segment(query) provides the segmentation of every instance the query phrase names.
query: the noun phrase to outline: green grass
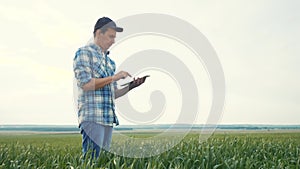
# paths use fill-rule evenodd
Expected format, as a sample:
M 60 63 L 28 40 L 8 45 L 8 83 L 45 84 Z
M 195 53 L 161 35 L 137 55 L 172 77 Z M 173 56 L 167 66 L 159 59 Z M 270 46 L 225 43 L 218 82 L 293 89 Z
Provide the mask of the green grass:
M 12 135 L 0 134 L 0 168 L 64 168 L 139 168 L 159 168 L 186 168 L 190 169 L 197 168 L 210 168 L 214 169 L 221 168 L 251 168 L 255 169 L 262 168 L 291 168 L 300 169 L 300 133 L 246 133 L 240 134 L 236 133 L 222 134 L 215 134 L 205 142 L 199 144 L 199 135 L 195 134 L 188 134 L 185 139 L 172 149 L 159 155 L 148 158 L 127 158 L 102 151 L 99 160 L 88 160 L 82 161 L 81 150 L 81 136 L 78 134 L 54 134 Z M 137 137 L 143 137 L 143 134 L 139 133 Z M 145 134 L 144 137 L 149 137 L 149 134 Z M 134 137 L 134 133 L 129 135 Z M 118 142 L 115 137 L 114 141 Z

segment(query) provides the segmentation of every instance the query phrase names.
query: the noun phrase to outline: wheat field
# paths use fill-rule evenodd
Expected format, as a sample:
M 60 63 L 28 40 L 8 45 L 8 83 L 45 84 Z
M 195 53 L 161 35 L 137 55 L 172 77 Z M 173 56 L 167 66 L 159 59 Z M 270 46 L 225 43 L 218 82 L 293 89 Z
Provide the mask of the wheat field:
M 260 133 L 224 133 L 214 134 L 205 142 L 199 143 L 199 135 L 194 133 L 189 134 L 177 145 L 173 148 L 159 155 L 147 158 L 130 158 L 116 155 L 108 152 L 102 151 L 99 159 L 93 161 L 88 157 L 84 161 L 81 152 L 81 136 L 77 134 L 0 134 L 0 169 L 13 168 L 15 169 L 20 168 L 52 168 L 107 168 L 111 169 L 128 168 L 140 169 L 145 168 L 149 169 L 180 168 L 184 168 L 191 169 L 195 168 L 212 169 L 236 169 L 234 168 L 243 169 L 251 168 L 255 169 L 262 168 L 285 168 L 300 169 L 300 132 L 266 132 Z M 113 141 L 118 143 L 118 139 L 113 137 Z M 137 137 L 143 137 L 143 134 L 139 133 Z M 150 134 L 145 134 L 148 138 Z M 133 132 L 130 136 L 134 136 Z M 155 144 L 152 148 L 155 149 Z

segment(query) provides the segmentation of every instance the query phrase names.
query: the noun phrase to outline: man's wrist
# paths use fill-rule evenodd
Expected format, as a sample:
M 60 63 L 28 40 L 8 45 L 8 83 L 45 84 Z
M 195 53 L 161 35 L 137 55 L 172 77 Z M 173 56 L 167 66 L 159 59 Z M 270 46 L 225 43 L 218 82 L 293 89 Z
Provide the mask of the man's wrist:
M 129 84 L 129 90 L 131 90 L 135 88 L 136 87 L 138 86 L 136 85 L 132 82 Z
M 111 80 L 110 83 L 113 83 L 114 81 L 114 76 L 111 76 Z
M 133 88 L 131 83 L 127 86 L 129 87 L 129 91 Z

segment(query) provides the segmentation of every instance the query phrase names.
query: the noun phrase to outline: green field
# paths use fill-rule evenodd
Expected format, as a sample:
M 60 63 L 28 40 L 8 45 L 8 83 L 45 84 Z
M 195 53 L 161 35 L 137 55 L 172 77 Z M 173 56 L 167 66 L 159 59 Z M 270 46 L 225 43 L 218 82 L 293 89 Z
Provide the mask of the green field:
M 148 158 L 128 158 L 112 154 L 102 151 L 100 158 L 97 160 L 86 160 L 83 162 L 81 154 L 81 138 L 79 134 L 32 134 L 28 135 L 20 134 L 11 135 L 5 134 L 0 134 L 0 168 L 54 168 L 136 168 L 134 169 L 147 168 L 151 169 L 156 168 L 210 168 L 214 169 L 221 168 L 251 168 L 255 169 L 262 168 L 300 168 L 300 132 L 278 132 L 274 133 L 265 131 L 265 133 L 239 133 L 215 134 L 205 142 L 199 143 L 199 135 L 195 134 L 190 134 L 184 138 L 185 139 L 172 149 L 159 155 Z M 116 138 L 112 138 L 117 142 Z

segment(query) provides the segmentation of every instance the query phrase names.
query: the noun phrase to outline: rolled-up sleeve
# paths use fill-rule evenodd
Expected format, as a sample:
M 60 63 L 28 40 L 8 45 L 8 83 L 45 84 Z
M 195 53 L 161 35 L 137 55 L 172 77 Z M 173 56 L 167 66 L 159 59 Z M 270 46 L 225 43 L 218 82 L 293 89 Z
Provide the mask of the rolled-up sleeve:
M 91 55 L 88 51 L 79 49 L 76 53 L 73 62 L 73 70 L 75 74 L 75 77 L 77 81 L 77 85 L 82 88 L 83 86 L 91 80 L 92 76 L 91 66 L 90 61 L 90 55 Z

